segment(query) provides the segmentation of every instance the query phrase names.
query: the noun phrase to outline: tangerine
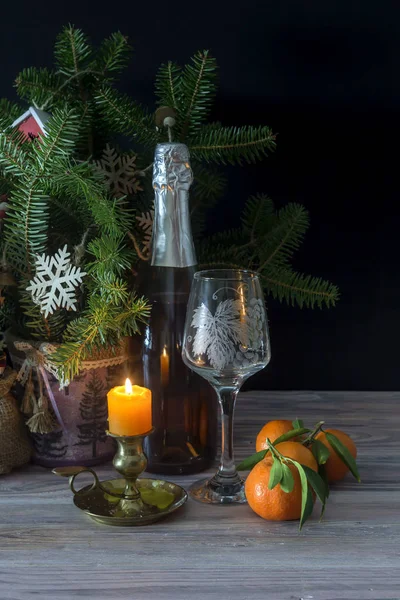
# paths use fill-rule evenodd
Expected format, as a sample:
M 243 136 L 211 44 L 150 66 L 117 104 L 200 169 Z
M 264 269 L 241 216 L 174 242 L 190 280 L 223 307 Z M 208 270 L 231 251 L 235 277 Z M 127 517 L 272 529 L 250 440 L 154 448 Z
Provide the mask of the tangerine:
M 291 421 L 287 420 L 273 420 L 266 423 L 260 431 L 257 436 L 256 441 L 256 450 L 257 452 L 268 448 L 266 440 L 268 437 L 272 444 L 277 438 L 286 433 L 294 429 Z
M 254 466 L 245 483 L 245 492 L 248 503 L 254 512 L 264 519 L 278 521 L 299 519 L 301 515 L 301 503 L 302 493 L 300 477 L 297 468 L 289 462 L 288 466 L 294 478 L 294 489 L 289 493 L 283 492 L 279 483 L 272 490 L 268 489 L 270 473 L 273 462 L 273 458 L 270 451 L 265 458 Z M 293 459 L 317 472 L 318 465 L 311 451 L 298 442 L 288 441 L 277 444 L 276 449 L 284 456 Z
M 329 482 L 336 482 L 342 480 L 349 471 L 349 469 L 337 454 L 330 444 L 326 437 L 325 432 L 321 431 L 316 437 L 316 439 L 322 442 L 327 447 L 330 452 L 330 455 L 325 465 L 327 477 Z M 355 443 L 347 434 L 340 430 L 332 429 L 326 429 L 325 431 L 336 436 L 349 451 L 355 460 L 357 454 L 357 449 Z

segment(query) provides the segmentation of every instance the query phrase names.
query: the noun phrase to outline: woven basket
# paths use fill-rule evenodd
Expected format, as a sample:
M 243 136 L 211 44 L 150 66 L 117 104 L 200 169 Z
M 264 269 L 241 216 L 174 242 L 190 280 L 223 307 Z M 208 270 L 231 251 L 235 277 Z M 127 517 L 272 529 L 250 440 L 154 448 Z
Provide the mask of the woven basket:
M 6 369 L 5 373 L 0 378 L 0 474 L 8 473 L 14 468 L 22 466 L 30 460 L 32 450 L 30 445 L 26 428 L 23 421 L 23 418 L 17 407 L 17 403 L 14 397 L 10 394 L 10 390 L 16 378 L 16 373 L 10 369 Z

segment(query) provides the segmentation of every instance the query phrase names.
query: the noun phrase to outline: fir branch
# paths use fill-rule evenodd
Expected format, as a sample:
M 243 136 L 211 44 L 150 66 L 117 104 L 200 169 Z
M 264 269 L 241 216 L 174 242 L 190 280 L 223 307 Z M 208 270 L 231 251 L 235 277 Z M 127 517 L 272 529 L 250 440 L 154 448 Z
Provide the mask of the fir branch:
M 223 195 L 226 184 L 226 177 L 220 171 L 210 167 L 206 169 L 202 165 L 194 163 L 195 179 L 191 189 L 190 200 L 190 211 L 193 234 L 197 239 L 204 231 L 208 211 L 214 207 L 217 202 Z
M 249 233 L 251 243 L 257 242 L 256 241 L 258 233 L 262 235 L 276 224 L 277 217 L 272 200 L 267 195 L 259 194 L 258 195 L 250 197 L 247 201 L 242 214 L 242 223 L 244 231 Z
M 61 76 L 45 68 L 26 68 L 16 78 L 15 84 L 19 96 L 27 100 L 32 105 L 42 110 L 44 110 L 59 93 L 60 88 L 62 84 L 62 80 Z
M 38 305 L 33 303 L 30 294 L 25 289 L 27 281 L 20 286 L 20 304 L 24 317 L 22 324 L 24 328 L 28 328 L 27 336 L 40 340 L 57 341 L 60 339 L 68 321 L 68 315 L 67 311 L 63 310 L 58 311 L 50 315 L 46 319 L 42 313 Z
M 10 134 L 0 130 L 0 166 L 5 177 L 16 177 L 18 178 L 25 177 L 28 172 L 32 170 L 32 161 L 29 153 L 26 149 L 26 145 L 23 144 L 23 135 L 18 132 Z
M 71 25 L 67 25 L 58 36 L 56 41 L 54 54 L 58 68 L 58 72 L 68 77 L 77 76 L 86 68 L 92 56 L 92 48 L 87 37 L 81 30 L 76 28 Z
M 212 206 L 215 200 L 221 197 L 225 189 L 227 182 L 227 178 L 221 171 L 209 166 L 206 168 L 200 164 L 195 163 L 193 166 L 195 174 L 194 182 L 192 188 L 193 192 L 200 198 L 202 203 L 206 203 L 210 206 Z
M 192 63 L 185 66 L 181 79 L 182 93 L 182 101 L 184 114 L 181 135 L 182 142 L 186 139 L 187 134 L 194 135 L 207 117 L 216 93 L 216 73 L 217 67 L 215 59 L 210 56 L 208 50 L 205 50 L 192 57 Z
M 237 163 L 242 164 L 243 160 L 249 163 L 254 162 L 267 155 L 268 151 L 273 151 L 275 148 L 275 136 L 269 127 L 265 126 L 253 127 L 254 126 L 232 127 L 223 127 L 218 123 L 203 127 L 195 137 L 189 138 L 188 143 L 192 156 L 199 160 L 214 161 L 224 164 L 228 163 L 233 164 Z
M 259 272 L 266 290 L 274 297 L 300 306 L 334 306 L 339 297 L 338 288 L 330 283 L 321 279 L 293 272 L 290 267 L 290 260 L 299 246 L 308 227 L 308 213 L 301 205 L 291 204 L 279 211 L 275 212 L 272 201 L 266 196 L 260 195 L 249 199 L 244 210 L 241 228 L 217 234 L 202 242 L 199 247 L 200 262 L 207 265 L 215 262 L 215 257 L 218 257 L 218 266 L 223 267 L 248 268 Z
M 123 310 L 116 315 L 115 320 L 118 329 L 122 337 L 135 335 L 135 334 L 139 333 L 139 323 L 146 323 L 149 317 L 151 309 L 146 298 L 142 297 L 138 297 L 132 292 L 124 305 Z
M 181 102 L 181 67 L 170 61 L 167 63 L 161 65 L 156 76 L 156 81 L 155 85 L 156 93 L 156 101 L 158 106 L 167 106 L 175 109 L 179 115 L 181 111 L 180 100 Z
M 132 49 L 129 43 L 128 38 L 118 31 L 111 34 L 111 36 L 103 41 L 99 49 L 94 62 L 95 70 L 100 72 L 105 77 L 109 80 L 113 79 L 114 75 L 122 71 L 127 65 L 132 53 Z
M 120 235 L 114 236 L 103 234 L 103 236 L 93 239 L 88 245 L 88 253 L 96 259 L 85 265 L 85 269 L 97 279 L 104 277 L 108 273 L 113 273 L 120 275 L 132 265 L 133 261 L 133 253 L 125 246 L 124 237 Z
M 10 102 L 8 99 L 2 98 L 0 101 L 0 129 L 2 132 L 12 125 L 13 122 L 21 115 L 22 109 L 18 104 Z
M 90 68 L 87 68 L 72 75 L 62 83 L 56 91 L 50 96 L 47 99 L 40 108 L 43 110 L 45 110 L 54 103 L 55 98 L 58 96 L 62 97 L 64 94 L 71 97 L 69 98 L 70 104 L 73 104 L 72 97 L 77 94 L 77 90 L 69 90 L 68 94 L 68 86 L 74 83 L 75 80 L 80 80 L 86 75 L 101 75 L 101 73 L 94 70 Z M 82 85 L 80 81 L 78 81 L 80 89 L 80 100 L 85 104 L 87 101 L 86 92 L 83 91 Z M 61 103 L 65 106 L 65 101 Z
M 52 361 L 58 366 L 60 375 L 64 379 L 72 380 L 79 371 L 82 360 L 89 359 L 93 353 L 105 346 L 117 346 L 122 337 L 136 333 L 138 329 L 138 322 L 147 320 L 149 309 L 147 301 L 130 294 L 122 305 L 116 306 L 114 304 L 105 302 L 101 296 L 93 294 L 89 299 L 87 308 L 80 317 L 70 322 L 66 329 L 63 343 L 52 356 Z
M 102 276 L 98 276 L 96 283 L 101 297 L 106 302 L 117 306 L 127 301 L 129 293 L 128 292 L 128 283 L 111 272 L 105 272 Z
M 109 198 L 108 193 L 103 184 L 101 175 L 98 174 L 93 166 L 89 163 L 74 164 L 65 160 L 57 162 L 57 170 L 54 168 L 51 184 L 57 192 L 66 195 L 70 194 L 72 197 L 84 199 L 86 206 L 85 211 L 88 211 L 95 223 L 100 229 L 104 233 L 112 235 L 119 235 L 124 231 L 131 227 L 131 212 L 127 207 L 124 198 L 114 199 Z
M 10 196 L 10 206 L 5 223 L 6 234 L 10 246 L 7 252 L 8 259 L 11 265 L 17 268 L 21 261 L 25 262 L 30 273 L 29 261 L 32 255 L 45 252 L 47 242 L 47 229 L 49 216 L 48 203 L 48 198 L 38 177 L 33 177 L 22 181 L 15 186 Z
M 210 264 L 216 262 L 216 256 L 218 259 L 218 264 L 223 265 L 228 263 L 242 264 L 241 268 L 245 266 L 249 268 L 247 251 L 243 256 L 243 248 L 248 248 L 248 238 L 239 227 L 214 234 L 210 238 L 201 240 L 198 245 L 198 251 L 199 261 L 203 264 Z
M 98 92 L 95 99 L 99 107 L 101 113 L 106 123 L 114 132 L 118 132 L 129 136 L 136 141 L 153 148 L 157 140 L 157 133 L 154 126 L 152 117 L 140 106 L 127 97 L 120 94 L 107 85 L 103 85 Z
M 261 263 L 259 267 L 261 271 L 269 265 L 276 265 L 281 264 L 285 265 L 299 247 L 309 226 L 309 220 L 308 213 L 304 207 L 297 204 L 291 203 L 278 212 L 275 226 L 268 230 L 267 234 L 262 241 L 262 249 L 260 253 L 260 257 Z
M 333 308 L 339 299 L 339 292 L 338 288 L 330 283 L 319 278 L 301 274 L 294 272 L 289 269 L 279 268 L 279 270 L 271 269 L 261 273 L 261 278 L 268 291 L 274 298 L 278 298 L 280 301 L 284 300 L 293 307 L 296 303 L 301 308 L 304 306 L 312 308 L 316 305 L 320 308 L 324 306 Z
M 72 154 L 75 148 L 76 142 L 79 136 L 78 123 L 78 114 L 72 109 L 55 109 L 51 118 L 46 125 L 46 135 L 32 145 L 34 154 L 36 156 L 38 167 L 38 175 L 44 174 L 47 168 L 49 163 L 57 157 L 65 157 Z

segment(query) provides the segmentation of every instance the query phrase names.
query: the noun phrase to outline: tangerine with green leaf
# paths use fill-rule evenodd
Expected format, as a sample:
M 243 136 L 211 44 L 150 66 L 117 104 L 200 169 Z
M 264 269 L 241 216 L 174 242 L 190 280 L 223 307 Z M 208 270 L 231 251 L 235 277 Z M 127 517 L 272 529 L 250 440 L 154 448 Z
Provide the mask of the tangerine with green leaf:
M 315 439 L 320 441 L 329 449 L 330 454 L 325 464 L 325 469 L 329 484 L 343 479 L 350 469 L 343 461 L 329 442 L 325 433 L 332 433 L 347 449 L 355 460 L 357 453 L 357 449 L 353 440 L 343 431 L 335 429 L 327 429 L 318 433 Z
M 273 420 L 266 423 L 262 428 L 258 434 L 256 440 L 256 450 L 257 452 L 268 448 L 267 442 L 267 438 L 273 443 L 278 438 L 282 435 L 294 429 L 292 421 L 288 420 Z
M 274 458 L 270 451 L 265 458 L 255 465 L 245 482 L 245 491 L 248 504 L 256 514 L 267 520 L 279 521 L 300 519 L 301 514 L 302 496 L 301 482 L 298 470 L 292 463 L 282 463 L 283 479 L 273 489 L 269 489 L 270 476 L 274 463 Z M 318 473 L 318 465 L 311 451 L 299 442 L 288 441 L 277 444 L 276 449 L 283 457 L 290 458 L 307 467 Z

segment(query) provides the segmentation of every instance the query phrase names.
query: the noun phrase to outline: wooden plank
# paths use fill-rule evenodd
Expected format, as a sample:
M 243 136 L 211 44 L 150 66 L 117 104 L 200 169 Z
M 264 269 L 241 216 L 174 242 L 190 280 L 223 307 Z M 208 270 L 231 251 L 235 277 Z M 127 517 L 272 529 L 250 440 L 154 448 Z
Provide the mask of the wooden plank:
M 316 513 L 300 534 L 295 522 L 276 523 L 263 521 L 246 506 L 206 506 L 189 501 L 185 508 L 168 519 L 152 526 L 134 529 L 106 527 L 93 522 L 75 508 L 66 481 L 39 467 L 29 466 L 0 478 L 0 600 L 11 600 L 71 600 L 77 598 L 98 600 L 144 598 L 155 600 L 237 600 L 387 600 L 400 598 L 400 567 L 399 452 L 398 433 L 400 428 L 399 393 L 347 392 L 246 392 L 239 397 L 235 427 L 237 461 L 253 451 L 255 437 L 262 424 L 272 418 L 304 418 L 309 425 L 324 418 L 329 426 L 345 429 L 355 438 L 359 451 L 359 464 L 363 482 L 360 486 L 350 477 L 333 488 L 324 522 L 320 524 Z M 104 465 L 97 470 L 103 479 L 113 474 L 112 465 Z M 185 488 L 199 476 L 173 478 Z

